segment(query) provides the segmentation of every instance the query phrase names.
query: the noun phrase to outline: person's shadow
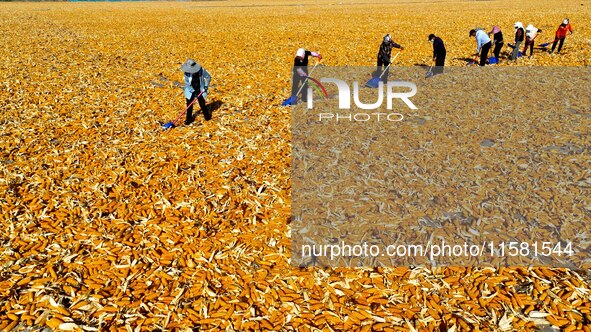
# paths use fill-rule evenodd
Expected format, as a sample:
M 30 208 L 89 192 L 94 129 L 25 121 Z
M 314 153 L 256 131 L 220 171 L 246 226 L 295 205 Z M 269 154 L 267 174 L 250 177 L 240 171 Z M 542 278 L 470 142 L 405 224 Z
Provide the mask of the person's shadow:
M 216 100 L 209 104 L 208 106 L 210 110 L 212 113 L 222 107 L 225 104 L 220 100 Z
M 222 107 L 225 104 L 220 100 L 216 100 L 206 105 L 209 109 L 213 116 L 214 111 L 215 111 Z M 198 110 L 200 111 L 194 115 L 191 122 L 195 121 L 198 115 L 203 114 L 203 112 L 202 110 Z

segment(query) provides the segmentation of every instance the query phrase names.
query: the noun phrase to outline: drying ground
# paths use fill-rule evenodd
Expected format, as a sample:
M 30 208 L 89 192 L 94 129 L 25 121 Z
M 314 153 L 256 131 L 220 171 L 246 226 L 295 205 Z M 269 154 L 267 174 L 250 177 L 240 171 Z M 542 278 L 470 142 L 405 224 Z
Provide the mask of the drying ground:
M 517 267 L 507 268 L 450 267 L 446 268 L 382 267 L 372 269 L 297 267 L 290 266 L 290 109 L 278 107 L 289 94 L 291 66 L 296 48 L 303 47 L 323 53 L 325 66 L 370 66 L 385 32 L 406 48 L 396 63 L 405 66 L 430 65 L 431 45 L 425 40 L 431 32 L 443 37 L 448 49 L 448 65 L 463 66 L 476 47 L 467 36 L 470 28 L 500 25 L 509 39 L 514 21 L 530 22 L 543 30 L 538 42 L 551 41 L 557 24 L 568 15 L 575 29 L 560 57 L 537 51 L 533 59 L 521 59 L 515 66 L 590 66 L 589 3 L 556 1 L 526 2 L 498 1 L 369 3 L 344 1 L 265 2 L 213 1 L 174 3 L 0 3 L 0 104 L 0 230 L 0 330 L 30 326 L 69 330 L 170 330 L 193 328 L 208 330 L 491 330 L 527 330 L 552 326 L 566 330 L 590 330 L 589 278 L 585 270 Z M 199 114 L 194 124 L 164 131 L 160 127 L 183 110 L 180 64 L 189 57 L 197 60 L 214 76 L 208 101 L 214 110 L 212 120 L 206 123 Z M 570 146 L 566 137 L 560 137 L 562 150 L 545 152 L 559 164 L 577 171 L 569 180 L 578 183 L 576 197 L 589 197 L 589 109 L 580 105 L 571 110 L 572 134 L 581 140 Z M 590 220 L 588 199 L 571 206 L 586 223 Z M 559 199 L 559 190 L 544 199 Z

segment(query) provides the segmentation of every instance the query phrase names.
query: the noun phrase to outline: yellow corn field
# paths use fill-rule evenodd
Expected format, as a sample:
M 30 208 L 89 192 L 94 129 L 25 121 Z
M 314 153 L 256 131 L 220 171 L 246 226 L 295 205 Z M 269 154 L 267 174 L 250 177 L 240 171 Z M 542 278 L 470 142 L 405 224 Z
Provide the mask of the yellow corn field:
M 471 28 L 501 26 L 510 41 L 514 22 L 532 23 L 543 31 L 537 43 L 552 41 L 558 24 L 568 16 L 576 33 L 567 37 L 562 55 L 552 55 L 537 49 L 534 57 L 499 66 L 591 66 L 591 4 L 586 1 L 413 1 L 310 1 L 231 0 L 227 1 L 87 3 L 0 3 L 0 331 L 50 328 L 65 331 L 178 331 L 203 330 L 249 331 L 519 331 L 536 330 L 591 331 L 590 277 L 587 271 L 555 268 L 381 267 L 372 269 L 297 267 L 290 265 L 290 184 L 291 149 L 290 108 L 279 106 L 290 93 L 293 58 L 299 46 L 322 53 L 325 66 L 373 66 L 381 39 L 387 33 L 405 49 L 395 64 L 403 66 L 431 65 L 432 45 L 426 39 L 431 32 L 444 39 L 448 52 L 446 66 L 464 66 L 477 45 L 467 36 Z M 214 108 L 212 121 L 204 121 L 200 112 L 192 125 L 162 131 L 162 126 L 184 109 L 182 62 L 194 58 L 213 75 L 207 102 Z M 591 202 L 583 196 L 574 208 L 591 222 Z M 565 158 L 556 164 L 589 164 L 589 144 L 579 160 Z M 578 180 L 582 192 L 590 192 L 591 172 Z M 590 121 L 588 109 L 582 111 L 581 129 Z M 558 193 L 550 190 L 537 193 L 549 199 Z

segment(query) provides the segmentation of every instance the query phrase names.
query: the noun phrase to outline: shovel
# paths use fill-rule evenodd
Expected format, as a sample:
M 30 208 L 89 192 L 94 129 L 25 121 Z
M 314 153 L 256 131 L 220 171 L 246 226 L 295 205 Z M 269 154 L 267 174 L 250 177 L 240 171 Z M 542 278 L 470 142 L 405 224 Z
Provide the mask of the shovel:
M 555 42 L 553 41 L 549 41 L 551 42 L 547 42 L 539 45 L 541 47 L 547 47 L 551 44 Z
M 383 75 L 389 68 L 394 61 L 401 52 L 402 51 L 398 51 L 398 52 L 387 67 L 383 70 L 379 77 L 374 77 L 369 80 L 366 84 L 365 86 L 367 87 L 374 88 L 378 88 L 380 80 Z
M 507 44 L 510 48 L 515 49 L 515 45 L 510 43 Z M 520 51 L 518 51 L 518 55 L 517 56 L 518 58 L 523 56 L 523 53 Z
M 183 112 L 179 114 L 177 118 L 173 121 L 168 122 L 163 125 L 163 129 L 169 129 L 175 127 L 180 118 L 187 112 L 188 108 L 192 106 L 198 98 L 202 95 L 204 91 L 203 91 L 195 98 L 194 98 L 192 102 L 187 106 Z
M 432 70 L 433 66 L 433 64 L 429 69 L 427 73 L 426 74 L 425 78 L 428 78 L 433 76 L 434 74 Z
M 467 66 L 470 66 L 476 64 L 476 62 L 479 56 L 477 55 L 476 55 L 473 60 L 467 62 Z
M 320 62 L 319 60 L 314 66 L 306 78 L 296 94 L 291 96 L 283 102 L 281 106 L 287 106 L 296 105 L 298 101 L 298 96 L 302 90 L 310 76 L 314 71 Z

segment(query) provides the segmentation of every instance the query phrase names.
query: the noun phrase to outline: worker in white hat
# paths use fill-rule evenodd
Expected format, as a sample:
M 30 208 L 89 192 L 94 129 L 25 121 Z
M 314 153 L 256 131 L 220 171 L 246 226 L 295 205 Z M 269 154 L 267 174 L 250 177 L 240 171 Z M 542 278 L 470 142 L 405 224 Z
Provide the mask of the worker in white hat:
M 514 25 L 515 31 L 515 43 L 513 51 L 510 60 L 515 60 L 518 58 L 520 46 L 525 39 L 525 28 L 524 28 L 522 23 L 517 21 Z
M 525 45 L 523 51 L 523 56 L 526 56 L 528 48 L 530 49 L 530 59 L 533 55 L 534 49 L 534 42 L 537 37 L 542 31 L 542 30 L 537 28 L 531 24 L 529 24 L 526 28 L 526 36 Z
M 404 47 L 393 41 L 390 34 L 386 34 L 383 39 L 378 52 L 377 57 L 377 65 L 376 76 L 382 75 L 382 81 L 387 84 L 389 72 L 389 67 L 388 67 L 391 63 L 391 54 L 392 48 L 396 48 L 404 51 Z M 383 66 L 385 69 L 382 70 Z
M 291 96 L 295 96 L 298 92 L 300 88 L 300 85 L 307 85 L 308 69 L 308 57 L 311 56 L 315 57 L 319 60 L 323 59 L 322 58 L 321 54 L 317 52 L 310 51 L 303 48 L 299 48 L 296 53 L 294 61 Z M 301 96 L 300 100 L 307 103 L 307 86 L 304 86 L 301 90 Z
M 568 18 L 566 18 L 558 28 L 555 35 L 555 39 L 553 43 L 552 48 L 550 53 L 552 54 L 554 51 L 559 42 L 557 54 L 560 54 L 566 37 L 569 31 L 571 35 L 573 33 L 573 29 Z

